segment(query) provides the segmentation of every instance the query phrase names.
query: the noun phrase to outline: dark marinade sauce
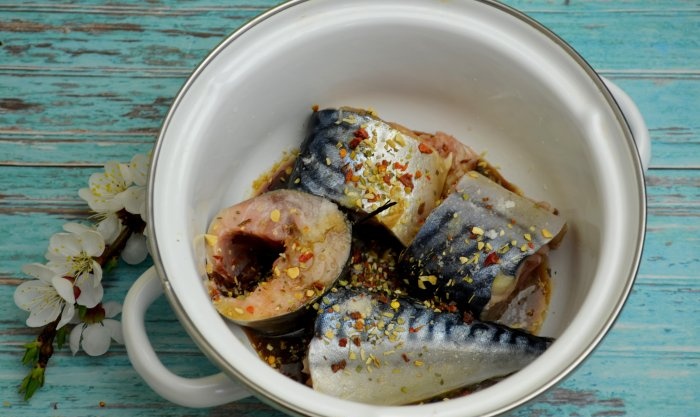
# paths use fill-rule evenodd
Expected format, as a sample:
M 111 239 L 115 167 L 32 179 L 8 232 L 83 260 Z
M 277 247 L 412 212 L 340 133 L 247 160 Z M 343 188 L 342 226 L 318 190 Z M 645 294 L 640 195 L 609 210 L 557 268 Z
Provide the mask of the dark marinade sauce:
M 391 294 L 397 291 L 403 291 L 401 282 L 396 273 L 396 265 L 402 246 L 385 228 L 368 223 L 355 225 L 353 231 L 352 250 L 347 272 L 337 281 L 336 286 L 351 287 L 361 287 L 371 291 L 386 295 L 388 300 Z M 313 336 L 314 320 L 315 315 L 304 315 L 307 319 L 299 323 L 299 329 L 289 334 L 271 336 L 246 328 L 245 331 L 252 345 L 261 359 L 284 375 L 301 383 L 307 383 L 309 376 L 304 369 L 304 359 L 310 342 Z M 308 306 L 313 309 L 318 306 Z

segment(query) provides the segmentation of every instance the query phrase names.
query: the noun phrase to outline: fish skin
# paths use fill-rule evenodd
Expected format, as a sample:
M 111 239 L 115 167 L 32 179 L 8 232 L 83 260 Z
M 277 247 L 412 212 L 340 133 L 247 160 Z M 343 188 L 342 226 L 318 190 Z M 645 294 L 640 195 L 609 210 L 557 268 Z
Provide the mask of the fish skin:
M 401 405 L 419 402 L 496 377 L 506 376 L 527 366 L 553 343 L 553 339 L 535 336 L 492 323 L 474 321 L 466 324 L 458 314 L 439 313 L 410 298 L 402 297 L 387 300 L 370 293 L 342 288 L 325 296 L 315 323 L 315 335 L 309 345 L 308 362 L 314 390 L 341 398 L 375 405 Z
M 512 290 L 515 286 L 519 268 L 526 259 L 551 242 L 561 239 L 566 229 L 566 223 L 561 217 L 553 214 L 529 199 L 509 191 L 480 174 L 472 171 L 462 177 L 456 186 L 456 191 L 450 194 L 429 216 L 411 244 L 402 254 L 399 264 L 399 272 L 408 277 L 410 293 L 422 299 L 429 298 L 435 295 L 444 302 L 453 303 L 463 311 L 468 311 L 479 317 L 494 295 L 493 288 L 497 278 L 510 285 L 503 291 Z M 552 236 L 544 237 L 543 228 Z
M 449 165 L 436 151 L 407 129 L 395 124 L 385 122 L 369 111 L 344 107 L 337 109 L 327 109 L 316 111 L 310 117 L 308 133 L 302 145 L 289 180 L 289 187 L 327 198 L 339 205 L 360 214 L 367 214 L 391 201 L 397 204 L 377 215 L 374 220 L 387 227 L 405 247 L 412 241 L 422 222 L 434 207 L 442 192 Z

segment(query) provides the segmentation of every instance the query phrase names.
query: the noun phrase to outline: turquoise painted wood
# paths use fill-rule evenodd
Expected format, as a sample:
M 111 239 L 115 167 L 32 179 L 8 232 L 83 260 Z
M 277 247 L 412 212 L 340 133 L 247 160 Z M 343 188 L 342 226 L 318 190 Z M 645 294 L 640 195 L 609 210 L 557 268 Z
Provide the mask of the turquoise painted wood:
M 255 399 L 197 411 L 174 406 L 151 391 L 131 368 L 123 346 L 115 346 L 103 357 L 72 356 L 66 348 L 53 355 L 44 388 L 28 403 L 15 392 L 26 370 L 21 364 L 22 346 L 37 335 L 23 324 L 27 314 L 14 307 L 11 294 L 25 277 L 20 271 L 23 264 L 42 260 L 48 239 L 64 222 L 84 219 L 88 211 L 76 193 L 107 160 L 128 161 L 134 153 L 150 150 L 167 109 L 186 77 L 216 44 L 246 21 L 280 2 L 273 0 L 196 0 L 16 2 L 1 0 L 0 5 L 0 313 L 0 416 L 212 416 L 279 417 L 284 415 Z M 625 416 L 672 417 L 700 416 L 700 310 L 700 47 L 700 0 L 506 0 L 511 5 L 539 20 L 575 47 L 592 66 L 624 88 L 637 103 L 645 117 L 652 137 L 653 155 L 647 178 L 649 219 L 642 264 L 632 294 L 615 326 L 593 355 L 564 382 L 512 415 L 519 417 L 548 416 Z M 180 327 L 165 299 L 159 300 L 149 311 L 148 328 L 165 363 L 183 376 L 201 376 L 216 371 Z M 146 265 L 135 267 L 122 265 L 105 277 L 107 300 L 121 301 L 129 287 Z

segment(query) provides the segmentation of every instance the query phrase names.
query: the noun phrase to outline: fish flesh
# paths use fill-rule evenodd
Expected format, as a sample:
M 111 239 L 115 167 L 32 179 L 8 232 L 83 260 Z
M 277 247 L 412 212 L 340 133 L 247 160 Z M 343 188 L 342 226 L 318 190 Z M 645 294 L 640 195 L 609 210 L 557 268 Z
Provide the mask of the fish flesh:
M 287 330 L 283 325 L 291 322 L 296 312 L 300 312 L 327 291 L 346 270 L 351 248 L 351 226 L 346 217 L 335 204 L 323 198 L 298 191 L 283 189 L 268 192 L 221 210 L 210 224 L 205 240 L 209 292 L 214 305 L 222 315 L 242 325 L 269 332 Z
M 553 339 L 535 336 L 497 324 L 477 321 L 465 322 L 459 314 L 439 313 L 408 297 L 387 297 L 383 294 L 341 288 L 324 295 L 307 356 L 313 389 L 344 399 L 379 405 L 405 405 L 428 400 L 440 395 L 494 378 L 508 375 L 520 370 L 532 362 L 553 343 Z
M 339 205 L 361 214 L 370 213 L 390 201 L 397 204 L 376 216 L 374 220 L 388 228 L 405 247 L 411 242 L 424 220 L 436 205 L 441 195 L 449 165 L 430 145 L 422 141 L 411 131 L 399 125 L 385 122 L 369 111 L 345 107 L 337 109 L 326 109 L 313 112 L 309 124 L 309 132 L 302 145 L 290 178 L 290 187 L 330 199 Z
M 471 148 L 457 139 L 453 136 L 441 131 L 435 133 L 415 132 L 418 137 L 426 143 L 432 146 L 445 160 L 450 162 L 450 166 L 447 173 L 442 195 L 446 196 L 453 192 L 460 179 L 467 173 L 471 171 L 476 171 L 509 190 L 522 196 L 523 194 L 522 190 L 505 179 L 498 170 L 487 161 L 482 154 L 478 154 Z
M 481 318 L 492 309 L 503 310 L 505 305 L 516 293 L 519 281 L 538 268 L 545 258 L 549 250 L 556 247 L 564 236 L 566 229 L 566 221 L 539 204 L 508 190 L 475 171 L 471 171 L 462 177 L 456 185 L 454 190 L 430 215 L 409 247 L 402 253 L 398 269 L 408 280 L 411 294 L 419 298 L 428 299 L 435 295 L 443 302 L 453 304 L 462 311 L 468 311 Z

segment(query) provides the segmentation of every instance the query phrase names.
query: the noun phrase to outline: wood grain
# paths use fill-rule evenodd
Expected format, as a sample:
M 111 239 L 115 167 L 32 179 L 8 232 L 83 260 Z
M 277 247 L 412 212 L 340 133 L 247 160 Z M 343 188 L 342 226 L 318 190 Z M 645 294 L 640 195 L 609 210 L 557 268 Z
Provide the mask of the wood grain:
M 230 32 L 280 1 L 264 0 L 119 1 L 81 0 L 54 2 L 0 2 L 0 256 L 0 384 L 2 416 L 222 416 L 279 417 L 283 414 L 254 399 L 209 409 L 191 410 L 168 403 L 148 388 L 131 367 L 123 346 L 115 345 L 105 357 L 72 356 L 65 347 L 52 358 L 45 387 L 29 402 L 23 402 L 15 390 L 26 370 L 20 363 L 24 344 L 37 333 L 23 325 L 27 315 L 11 301 L 15 287 L 26 278 L 20 271 L 23 264 L 42 261 L 49 237 L 67 221 L 84 220 L 88 210 L 76 193 L 107 160 L 128 161 L 134 153 L 150 150 L 171 101 L 196 65 Z M 700 123 L 700 2 L 696 0 L 507 0 L 508 4 L 540 21 L 572 45 L 595 69 L 621 86 L 635 100 L 644 115 L 652 137 L 653 155 L 647 179 L 649 217 L 642 264 L 630 297 L 618 321 L 594 354 L 564 382 L 511 415 L 522 417 L 565 416 L 699 416 L 700 340 L 697 321 L 700 307 Z M 158 300 L 149 311 L 148 328 L 164 363 L 183 376 L 202 376 L 216 371 L 180 327 L 165 299 Z M 107 299 L 120 300 L 144 268 L 121 265 L 105 277 Z

